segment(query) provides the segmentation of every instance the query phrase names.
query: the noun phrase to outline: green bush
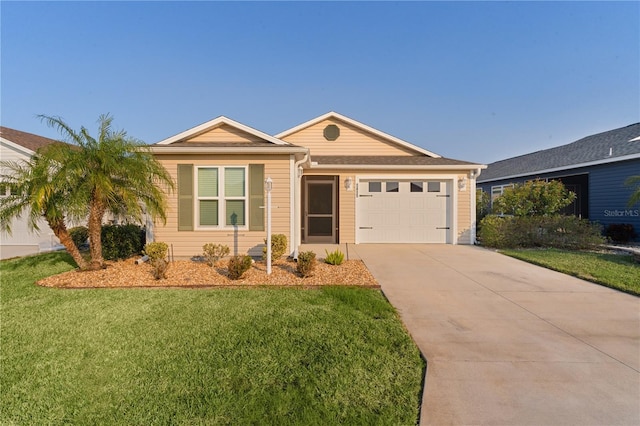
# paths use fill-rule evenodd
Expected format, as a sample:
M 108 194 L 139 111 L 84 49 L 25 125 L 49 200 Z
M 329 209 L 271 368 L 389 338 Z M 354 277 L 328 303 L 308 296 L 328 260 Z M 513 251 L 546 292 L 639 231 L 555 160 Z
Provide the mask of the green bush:
M 140 226 L 132 224 L 127 224 L 123 225 L 103 225 L 101 233 L 102 249 L 104 258 L 110 260 L 125 259 L 142 252 L 144 245 L 144 231 Z
M 519 216 L 547 216 L 555 214 L 565 207 L 569 205 L 575 200 L 576 196 L 573 192 L 568 191 L 560 181 L 546 181 L 538 179 L 521 184 L 517 184 L 512 188 L 505 189 L 504 193 L 493 201 L 492 211 L 497 214 L 501 214 Z
M 158 280 L 167 278 L 167 271 L 169 267 L 169 263 L 167 259 L 168 251 L 168 245 L 163 242 L 154 242 L 150 243 L 147 243 L 144 248 L 144 252 L 149 258 L 149 262 L 152 267 L 152 273 L 155 279 Z
M 272 262 L 282 257 L 285 253 L 287 249 L 287 239 L 286 235 L 282 234 L 272 234 L 271 239 L 271 256 Z M 267 250 L 266 246 L 263 249 L 263 254 L 262 259 L 266 261 L 266 254 Z M 267 241 L 266 238 L 264 241 L 266 245 Z
M 503 248 L 550 247 L 569 249 L 593 249 L 604 242 L 599 226 L 586 220 L 571 216 L 563 216 L 559 215 L 551 216 L 505 217 L 489 215 L 482 220 L 478 236 L 481 244 L 488 247 Z
M 315 268 L 316 264 L 316 254 L 310 250 L 305 252 L 301 252 L 298 257 L 297 264 L 297 268 L 296 266 L 297 271 L 302 277 L 306 277 L 310 276 L 313 272 Z
M 252 260 L 251 256 L 246 255 L 244 256 L 234 256 L 230 258 L 228 266 L 229 278 L 233 280 L 240 279 L 245 272 L 250 269 L 252 264 Z
M 88 238 L 89 234 L 88 232 L 88 228 L 84 226 L 77 226 L 69 229 L 69 233 L 75 245 L 75 246 L 79 248 L 87 243 Z
M 344 253 L 343 253 L 338 249 L 334 250 L 336 251 L 329 253 L 326 249 L 325 252 L 326 254 L 325 261 L 327 264 L 336 265 L 340 265 L 344 260 Z
M 221 244 L 208 243 L 203 246 L 203 255 L 206 259 L 209 266 L 213 267 L 217 261 L 226 256 L 230 253 L 229 247 Z

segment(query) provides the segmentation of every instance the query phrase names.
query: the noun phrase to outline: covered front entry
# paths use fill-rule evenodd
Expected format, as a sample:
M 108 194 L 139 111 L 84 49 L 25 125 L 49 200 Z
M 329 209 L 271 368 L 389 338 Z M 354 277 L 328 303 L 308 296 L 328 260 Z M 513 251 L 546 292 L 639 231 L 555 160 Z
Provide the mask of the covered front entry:
M 337 198 L 338 188 L 337 184 L 338 180 L 336 176 L 303 176 L 303 202 L 302 221 L 303 227 L 302 238 L 302 242 L 307 243 L 326 243 L 333 244 L 338 242 L 338 221 L 337 208 L 338 202 Z
M 418 179 L 412 180 L 386 179 L 360 179 L 358 186 L 358 193 L 356 203 L 356 243 L 452 243 L 452 199 L 452 181 Z

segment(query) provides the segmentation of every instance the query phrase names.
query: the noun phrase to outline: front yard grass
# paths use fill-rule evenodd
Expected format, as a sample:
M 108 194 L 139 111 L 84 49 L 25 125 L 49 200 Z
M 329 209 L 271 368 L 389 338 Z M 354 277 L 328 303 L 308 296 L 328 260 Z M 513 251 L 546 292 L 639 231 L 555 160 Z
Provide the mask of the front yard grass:
M 234 290 L 134 289 L 62 290 L 35 286 L 35 280 L 73 268 L 70 257 L 63 252 L 0 262 L 1 327 L 0 332 L 0 424 L 286 424 L 297 425 L 322 424 L 415 424 L 418 418 L 424 363 L 392 307 L 378 290 L 342 287 L 326 287 L 316 290 L 255 288 Z
M 583 279 L 635 295 L 640 295 L 640 265 L 634 262 L 633 256 L 627 255 L 605 253 L 573 251 L 553 249 L 530 249 L 508 250 L 499 250 L 506 255 Z

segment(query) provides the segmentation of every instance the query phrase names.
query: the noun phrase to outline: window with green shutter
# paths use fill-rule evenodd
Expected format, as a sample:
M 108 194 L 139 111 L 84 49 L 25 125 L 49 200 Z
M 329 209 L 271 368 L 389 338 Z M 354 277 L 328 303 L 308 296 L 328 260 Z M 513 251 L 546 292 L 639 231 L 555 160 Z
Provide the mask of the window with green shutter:
M 253 164 L 246 167 L 232 166 L 199 166 L 195 167 L 191 164 L 180 164 L 178 168 L 178 216 L 179 230 L 208 229 L 212 228 L 247 227 L 251 230 L 258 231 L 264 230 L 264 164 Z

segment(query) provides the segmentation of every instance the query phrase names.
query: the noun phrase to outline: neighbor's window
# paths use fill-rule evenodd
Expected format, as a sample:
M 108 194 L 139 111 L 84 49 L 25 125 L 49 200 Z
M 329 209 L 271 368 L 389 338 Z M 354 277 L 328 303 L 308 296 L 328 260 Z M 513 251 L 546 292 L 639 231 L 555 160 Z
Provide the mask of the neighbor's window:
M 246 226 L 246 167 L 199 167 L 197 171 L 197 179 L 198 225 L 204 227 Z
M 381 182 L 369 182 L 369 192 L 381 192 Z
M 387 183 L 386 181 L 386 192 L 399 192 L 399 182 L 388 181 Z
M 428 182 L 427 185 L 427 191 L 430 192 L 441 192 L 441 182 Z
M 491 204 L 493 204 L 493 201 L 497 198 L 502 195 L 507 188 L 511 188 L 515 185 L 511 184 L 505 184 L 507 185 L 503 185 L 493 186 L 491 188 Z
M 423 192 L 423 182 L 411 182 L 410 185 L 410 192 Z

